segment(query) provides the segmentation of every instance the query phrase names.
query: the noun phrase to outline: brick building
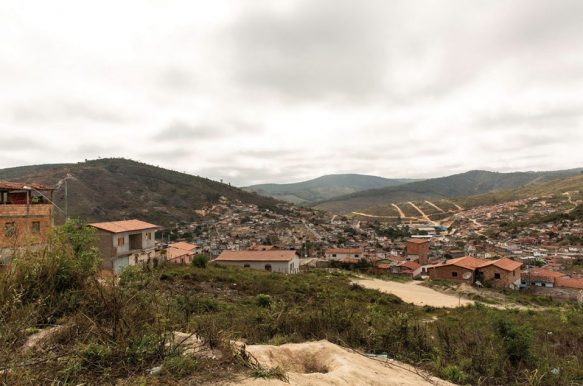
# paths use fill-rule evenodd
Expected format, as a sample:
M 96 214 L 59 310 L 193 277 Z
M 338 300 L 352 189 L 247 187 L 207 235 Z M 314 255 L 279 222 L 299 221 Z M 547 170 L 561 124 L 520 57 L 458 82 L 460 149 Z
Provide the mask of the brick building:
M 428 258 L 430 246 L 430 241 L 426 239 L 410 239 L 407 241 L 406 250 L 407 258 L 410 260 L 415 260 L 419 262 L 419 264 L 424 265 L 428 263 Z
M 428 267 L 428 272 L 431 279 L 447 280 L 466 283 L 471 285 L 477 282 L 484 284 L 488 283 L 495 287 L 501 287 L 518 288 L 520 284 L 522 263 L 505 258 L 494 260 L 486 260 L 468 256 L 449 260 L 447 262 L 438 264 Z
M 0 263 L 7 262 L 17 248 L 43 245 L 46 241 L 49 231 L 53 224 L 53 207 L 51 203 L 53 189 L 47 186 L 39 184 L 30 184 L 0 181 Z

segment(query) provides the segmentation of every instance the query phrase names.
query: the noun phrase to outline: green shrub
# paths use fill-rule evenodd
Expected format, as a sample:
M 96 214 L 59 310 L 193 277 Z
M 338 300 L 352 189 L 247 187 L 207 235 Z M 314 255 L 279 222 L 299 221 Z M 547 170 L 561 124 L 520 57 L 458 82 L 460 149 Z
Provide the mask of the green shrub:
M 205 255 L 200 254 L 198 255 L 197 255 L 193 258 L 192 263 L 193 266 L 199 268 L 205 268 L 207 267 L 208 259 Z
M 189 375 L 195 372 L 199 365 L 196 359 L 189 355 L 173 355 L 165 358 L 163 362 L 163 369 L 174 377 L 181 378 Z
M 258 294 L 256 297 L 256 304 L 260 307 L 266 308 L 270 308 L 272 304 L 272 298 L 270 295 L 264 294 Z

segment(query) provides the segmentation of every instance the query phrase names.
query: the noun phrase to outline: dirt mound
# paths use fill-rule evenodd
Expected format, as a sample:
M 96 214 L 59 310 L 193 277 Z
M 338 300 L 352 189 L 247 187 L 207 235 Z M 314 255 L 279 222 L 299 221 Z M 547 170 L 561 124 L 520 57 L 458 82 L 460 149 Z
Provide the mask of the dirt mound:
M 247 347 L 247 351 L 255 357 L 265 369 L 279 367 L 285 370 L 291 385 L 321 386 L 328 385 L 367 385 L 371 386 L 390 385 L 414 386 L 421 385 L 452 385 L 452 384 L 430 376 L 422 371 L 411 366 L 396 361 L 373 359 L 356 352 L 348 350 L 326 341 L 320 341 L 298 344 L 288 344 L 279 346 L 256 345 Z M 243 379 L 233 384 L 250 386 L 267 385 L 286 385 L 287 383 L 273 379 Z

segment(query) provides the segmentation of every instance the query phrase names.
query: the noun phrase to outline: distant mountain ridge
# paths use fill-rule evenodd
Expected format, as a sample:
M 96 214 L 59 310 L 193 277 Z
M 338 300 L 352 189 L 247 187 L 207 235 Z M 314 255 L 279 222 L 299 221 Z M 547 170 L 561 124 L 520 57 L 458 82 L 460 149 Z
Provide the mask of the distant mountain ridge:
M 275 208 L 277 200 L 244 191 L 235 187 L 208 179 L 174 171 L 126 159 L 114 158 L 95 160 L 69 164 L 55 164 L 27 166 L 4 169 L 0 169 L 0 179 L 25 182 L 37 182 L 47 184 L 57 188 L 54 193 L 54 201 L 61 208 L 65 207 L 64 187 L 63 180 L 67 178 L 69 216 L 81 218 L 88 221 L 116 220 L 137 218 L 164 226 L 175 224 L 180 221 L 190 222 L 197 218 L 195 210 L 217 202 L 221 196 L 247 204 L 255 204 L 261 207 Z
M 370 190 L 355 193 L 319 202 L 312 206 L 335 213 L 349 213 L 355 211 L 366 212 L 366 209 L 399 202 L 451 198 L 476 195 L 485 193 L 510 190 L 530 185 L 561 179 L 579 174 L 583 168 L 566 170 L 535 172 L 518 172 L 504 173 L 476 170 L 450 176 L 419 181 L 397 186 Z
M 308 204 L 366 190 L 395 186 L 417 181 L 413 179 L 392 179 L 369 175 L 355 174 L 332 174 L 301 182 L 282 184 L 262 184 L 245 187 L 245 190 L 296 204 Z

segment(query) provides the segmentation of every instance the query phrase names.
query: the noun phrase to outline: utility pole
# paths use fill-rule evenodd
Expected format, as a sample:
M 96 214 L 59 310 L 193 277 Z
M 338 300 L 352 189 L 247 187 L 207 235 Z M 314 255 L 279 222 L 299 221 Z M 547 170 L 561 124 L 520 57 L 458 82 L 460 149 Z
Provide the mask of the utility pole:
M 68 181 L 66 177 L 65 180 L 65 219 L 66 221 L 69 219 L 68 214 Z

